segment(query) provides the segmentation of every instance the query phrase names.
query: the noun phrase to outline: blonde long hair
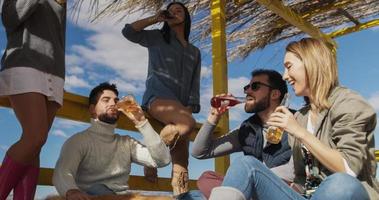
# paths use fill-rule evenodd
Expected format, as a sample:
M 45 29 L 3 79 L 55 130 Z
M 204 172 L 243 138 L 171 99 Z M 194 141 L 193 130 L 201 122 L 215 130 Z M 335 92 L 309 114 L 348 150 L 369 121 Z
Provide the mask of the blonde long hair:
M 332 51 L 331 46 L 320 40 L 311 38 L 304 38 L 299 41 L 293 42 L 286 46 L 286 51 L 294 54 L 303 62 L 308 80 L 308 82 L 310 89 L 310 95 L 308 98 L 312 99 L 311 105 L 313 109 L 319 111 L 330 108 L 330 103 L 328 102 L 328 98 L 332 89 L 338 85 L 338 69 L 336 59 L 336 55 Z

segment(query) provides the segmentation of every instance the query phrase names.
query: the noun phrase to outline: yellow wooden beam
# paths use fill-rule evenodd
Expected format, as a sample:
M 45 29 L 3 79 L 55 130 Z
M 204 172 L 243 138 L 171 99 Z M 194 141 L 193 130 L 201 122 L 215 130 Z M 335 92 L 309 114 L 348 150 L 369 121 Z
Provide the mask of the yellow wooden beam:
M 344 28 L 340 30 L 338 30 L 328 34 L 329 37 L 333 38 L 338 37 L 355 32 L 357 32 L 366 29 L 376 26 L 379 26 L 379 19 L 374 19 L 376 20 L 367 21 L 369 22 L 362 23 L 356 26 Z
M 330 2 L 321 5 L 318 7 L 312 10 L 309 10 L 303 13 L 299 13 L 300 16 L 304 19 L 309 19 L 309 18 L 314 16 L 320 14 L 333 10 L 346 7 L 346 6 L 360 0 L 338 0 L 340 1 L 336 1 L 329 3 Z M 240 6 L 253 0 L 234 0 L 234 3 L 239 6 Z M 281 19 L 277 21 L 278 25 L 278 26 L 282 26 L 288 23 L 283 19 Z
M 129 179 L 128 183 L 131 190 L 136 190 L 157 191 L 172 191 L 171 184 L 171 179 L 169 178 L 158 178 L 158 182 L 156 183 L 152 183 L 148 181 L 145 180 L 143 176 L 130 176 Z M 40 168 L 40 172 L 38 181 L 38 185 L 45 186 L 52 186 L 52 178 L 54 170 L 50 168 Z M 189 184 L 190 189 L 197 189 L 196 182 L 195 180 L 191 180 L 190 179 Z
M 228 82 L 227 63 L 226 44 L 225 21 L 225 0 L 211 0 L 211 8 L 212 30 L 211 34 L 212 38 L 212 52 L 213 74 L 213 94 L 227 93 L 228 89 Z M 217 172 L 225 174 L 229 165 L 229 156 L 223 156 L 225 157 L 215 158 L 215 169 Z M 221 119 L 219 123 L 221 133 L 226 134 L 229 130 L 229 118 L 228 113 L 225 113 Z M 222 136 L 219 133 L 218 136 Z
M 300 16 L 305 20 L 316 15 L 320 14 L 333 10 L 337 10 L 337 9 L 346 7 L 346 6 L 360 0 L 338 0 L 340 1 L 336 1 L 329 3 L 330 2 L 321 5 L 318 7 L 312 10 L 309 10 L 303 13 L 299 13 Z M 234 0 L 234 3 L 238 6 L 240 6 L 253 0 Z M 277 22 L 278 26 L 280 27 L 285 25 L 288 24 L 284 19 L 279 19 Z
M 375 150 L 375 154 L 376 162 L 379 162 L 379 150 Z
M 300 30 L 314 38 L 320 39 L 336 47 L 336 45 L 335 41 L 331 39 L 328 35 L 326 35 L 320 31 L 317 27 L 314 26 L 310 23 L 305 20 L 291 9 L 285 6 L 281 1 L 277 0 L 255 0 L 259 3 L 276 14 L 281 17 L 285 20 L 290 24 L 300 29 Z
M 58 110 L 57 115 L 58 117 L 77 121 L 86 122 L 90 122 L 90 116 L 88 110 L 88 98 L 83 96 L 67 92 L 64 92 L 64 99 L 63 106 Z M 133 131 L 137 131 L 132 122 L 128 118 L 123 115 L 121 115 L 119 120 L 117 124 L 117 128 L 127 130 Z M 147 113 L 145 113 L 149 121 L 157 132 L 159 133 L 162 128 L 163 128 L 163 124 L 156 120 L 151 118 Z M 0 106 L 7 107 L 11 107 L 9 102 L 7 98 L 0 98 Z M 201 126 L 201 124 L 197 122 L 196 128 L 193 132 L 190 137 L 192 142 L 196 136 L 196 134 Z M 215 131 L 216 133 L 220 133 L 220 128 L 217 127 Z
M 88 98 L 86 97 L 71 93 L 65 92 L 64 95 L 64 106 L 57 112 L 57 116 L 59 117 L 77 121 L 85 122 L 89 122 L 90 118 L 88 110 Z M 130 185 L 130 189 L 135 190 L 160 191 L 172 191 L 170 178 L 158 178 L 158 183 L 153 183 L 146 181 L 143 177 L 139 176 L 130 176 L 129 185 Z M 53 169 L 47 168 L 40 168 L 40 173 L 39 178 L 38 185 L 52 185 L 52 181 Z M 136 130 L 132 122 L 125 117 L 121 116 L 118 122 L 117 128 L 134 131 Z M 163 127 L 161 123 L 153 119 L 148 116 L 150 123 L 152 124 L 156 131 L 160 131 L 162 127 Z M 0 106 L 7 107 L 11 107 L 9 100 L 6 98 L 0 98 Z M 190 180 L 189 185 L 190 189 L 196 189 L 196 180 Z M 201 126 L 201 124 L 197 123 L 195 131 L 191 135 L 191 139 L 193 140 L 198 130 Z M 221 128 L 217 127 L 216 134 L 219 134 Z
M 341 1 L 336 1 L 329 4 L 325 4 L 313 10 L 309 10 L 309 11 L 303 13 L 299 13 L 300 16 L 305 20 L 306 20 L 312 17 L 329 11 L 334 10 L 335 10 L 346 7 L 346 6 L 360 0 L 339 0 Z M 278 26 L 281 27 L 288 23 L 283 19 L 281 19 L 277 21 Z

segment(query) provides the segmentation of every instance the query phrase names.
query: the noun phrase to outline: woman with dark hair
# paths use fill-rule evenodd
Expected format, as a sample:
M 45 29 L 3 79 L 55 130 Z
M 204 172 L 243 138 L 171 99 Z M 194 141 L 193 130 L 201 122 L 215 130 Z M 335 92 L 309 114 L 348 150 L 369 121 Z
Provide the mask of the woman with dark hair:
M 190 14 L 185 6 L 181 3 L 177 2 L 173 2 L 168 5 L 166 11 L 160 11 L 155 15 L 137 21 L 126 25 L 122 32 L 127 39 L 148 48 L 149 56 L 149 62 L 145 93 L 144 93 L 142 105 L 151 116 L 165 124 L 165 127 L 161 130 L 160 134 L 166 144 L 170 146 L 173 165 L 172 172 L 172 183 L 174 196 L 188 192 L 188 148 L 189 142 L 187 137 L 192 131 L 195 125 L 195 121 L 190 113 L 196 113 L 200 111 L 199 97 L 201 58 L 199 49 L 191 44 L 188 39 L 190 34 L 191 22 Z M 157 180 L 156 170 L 145 169 L 145 174 L 152 182 Z M 144 28 L 160 22 L 164 22 L 163 28 L 159 30 L 144 30 Z
M 19 140 L 8 149 L 0 168 L 0 200 L 5 200 L 13 188 L 13 199 L 20 200 L 30 200 L 34 199 L 39 170 L 39 154 L 46 141 L 56 113 L 63 103 L 63 90 L 65 75 L 65 33 L 66 11 L 66 0 L 4 0 L 2 8 L 2 21 L 6 31 L 7 43 L 1 62 L 0 83 L 0 96 L 7 97 L 22 128 L 22 134 Z

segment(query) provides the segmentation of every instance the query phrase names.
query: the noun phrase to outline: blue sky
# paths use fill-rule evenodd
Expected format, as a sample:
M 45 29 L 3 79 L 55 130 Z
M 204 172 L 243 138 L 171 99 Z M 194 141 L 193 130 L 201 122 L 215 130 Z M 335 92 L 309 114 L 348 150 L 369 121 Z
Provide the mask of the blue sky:
M 67 91 L 87 96 L 91 88 L 101 82 L 109 81 L 117 84 L 122 96 L 131 93 L 135 94 L 140 102 L 145 87 L 144 83 L 147 71 L 147 50 L 124 39 L 121 34 L 121 30 L 125 23 L 133 21 L 142 16 L 137 14 L 126 19 L 119 23 L 112 19 L 106 19 L 90 24 L 86 15 L 82 14 L 76 22 L 68 17 L 66 59 L 66 82 L 65 87 Z M 372 28 L 367 30 L 337 38 L 338 48 L 337 52 L 339 68 L 340 83 L 357 91 L 365 97 L 379 114 L 379 82 L 377 78 L 379 74 L 379 28 Z M 228 62 L 229 91 L 237 96 L 243 96 L 242 87 L 250 81 L 250 72 L 257 68 L 268 68 L 283 71 L 282 61 L 284 54 L 284 49 L 290 40 L 286 40 L 273 45 L 268 46 L 263 50 L 257 51 L 244 60 L 236 60 Z M 61 146 L 68 137 L 86 128 L 88 124 L 56 118 L 50 133 L 48 141 L 41 154 L 41 166 L 53 168 L 58 157 Z M 0 107 L 0 159 L 2 159 L 7 149 L 19 138 L 21 130 L 12 110 Z M 212 95 L 212 80 L 211 57 L 210 52 L 202 51 L 201 107 L 201 113 L 194 115 L 198 122 L 203 122 L 206 118 L 209 108 L 209 101 Z M 195 179 L 204 171 L 214 169 L 213 160 L 197 160 L 190 157 L 190 178 Z M 242 105 L 231 109 L 230 118 L 230 128 L 236 127 L 248 116 L 244 113 Z M 38 187 L 37 198 L 43 198 L 48 194 L 55 193 L 53 187 Z M 302 103 L 301 98 L 291 96 L 291 107 L 298 108 Z M 0 27 L 0 50 L 5 49 L 5 40 L 4 29 Z M 170 166 L 159 170 L 159 176 L 169 177 Z M 121 134 L 129 134 L 138 139 L 142 139 L 139 133 L 117 130 Z M 133 165 L 132 174 L 142 175 L 142 167 Z M 375 145 L 379 148 L 378 139 Z M 379 134 L 378 129 L 376 133 L 377 138 Z

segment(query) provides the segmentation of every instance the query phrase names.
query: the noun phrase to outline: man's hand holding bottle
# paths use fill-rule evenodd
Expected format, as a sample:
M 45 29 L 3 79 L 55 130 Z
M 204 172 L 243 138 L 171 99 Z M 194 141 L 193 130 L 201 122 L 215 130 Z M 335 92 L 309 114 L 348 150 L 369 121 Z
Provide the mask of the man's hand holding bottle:
M 240 103 L 246 102 L 245 101 L 245 97 L 236 97 L 229 93 L 227 94 L 221 94 L 214 96 L 211 100 L 211 109 L 210 113 L 208 117 L 208 122 L 212 123 L 213 124 L 217 124 L 222 115 L 232 107 Z

